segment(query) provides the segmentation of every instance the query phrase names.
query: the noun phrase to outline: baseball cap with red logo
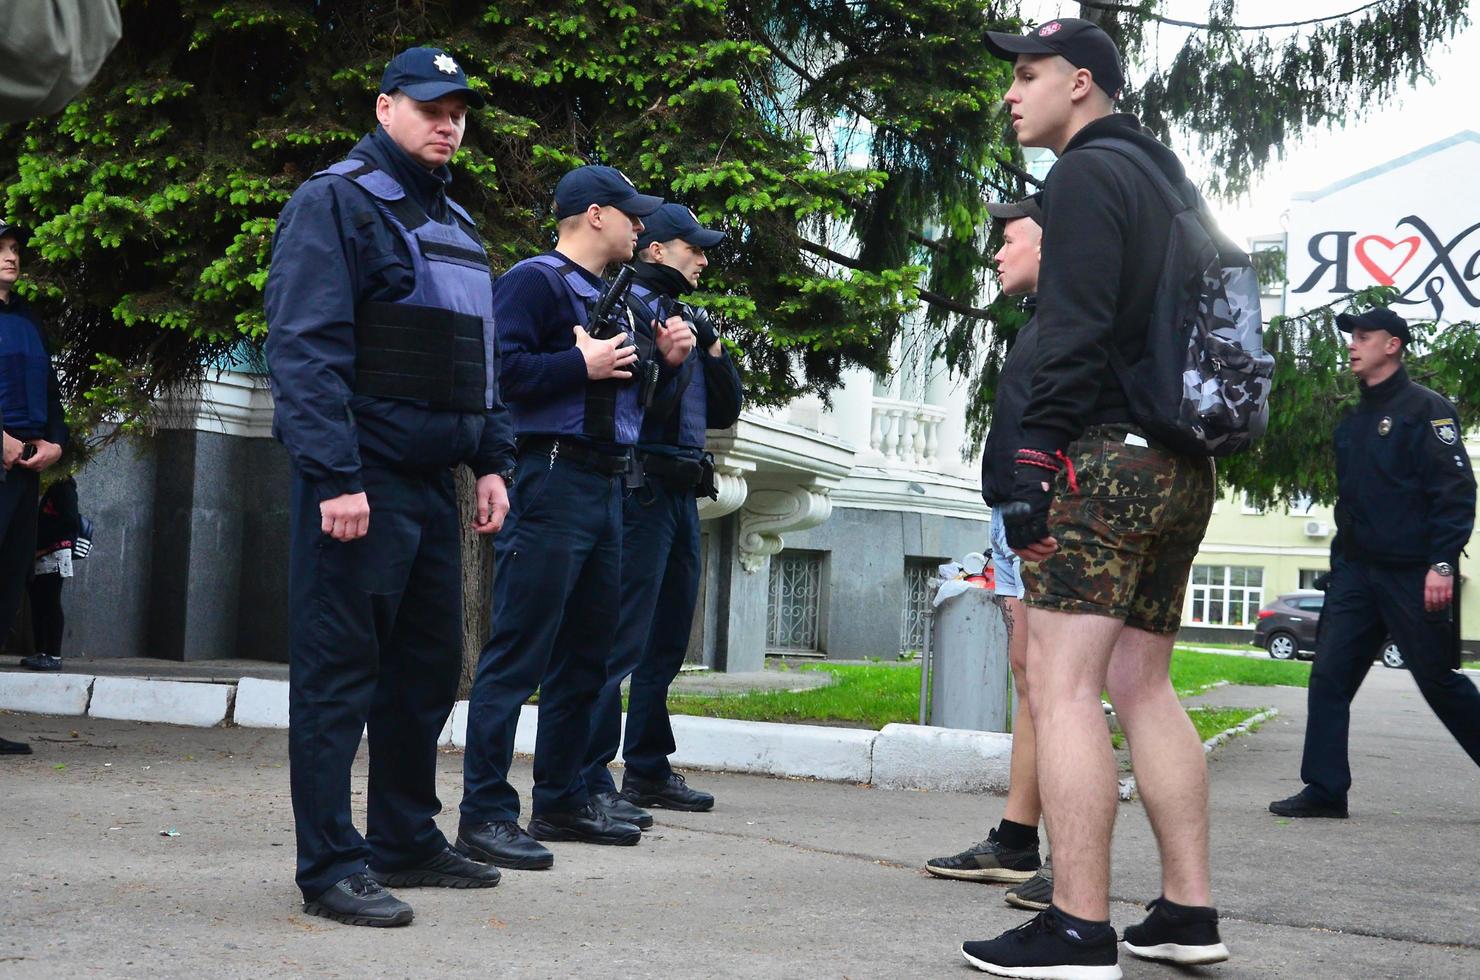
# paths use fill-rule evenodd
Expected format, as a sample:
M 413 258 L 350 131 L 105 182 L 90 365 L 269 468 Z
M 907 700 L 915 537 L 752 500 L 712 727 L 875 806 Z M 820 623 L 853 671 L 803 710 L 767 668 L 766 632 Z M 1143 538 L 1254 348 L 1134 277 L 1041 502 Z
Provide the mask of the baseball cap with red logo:
M 1021 36 L 999 32 L 987 32 L 985 45 L 996 57 L 1014 62 L 1019 54 L 1061 56 L 1075 67 L 1089 70 L 1095 82 L 1113 98 L 1118 98 L 1124 86 L 1124 77 L 1119 53 L 1114 43 L 1102 29 L 1089 21 L 1076 18 L 1056 18 Z

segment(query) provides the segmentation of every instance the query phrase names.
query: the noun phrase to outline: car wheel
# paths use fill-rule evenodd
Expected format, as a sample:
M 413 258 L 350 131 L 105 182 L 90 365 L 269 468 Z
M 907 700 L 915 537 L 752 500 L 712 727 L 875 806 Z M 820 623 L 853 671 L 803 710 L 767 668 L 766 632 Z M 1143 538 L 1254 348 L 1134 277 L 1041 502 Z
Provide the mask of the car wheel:
M 1275 632 L 1267 639 L 1266 648 L 1271 657 L 1278 660 L 1291 660 L 1298 654 L 1298 645 L 1294 636 L 1287 632 Z
M 1382 647 L 1382 655 L 1381 659 L 1385 666 L 1396 669 L 1401 669 L 1405 667 L 1405 662 L 1401 652 L 1395 642 L 1390 640 Z

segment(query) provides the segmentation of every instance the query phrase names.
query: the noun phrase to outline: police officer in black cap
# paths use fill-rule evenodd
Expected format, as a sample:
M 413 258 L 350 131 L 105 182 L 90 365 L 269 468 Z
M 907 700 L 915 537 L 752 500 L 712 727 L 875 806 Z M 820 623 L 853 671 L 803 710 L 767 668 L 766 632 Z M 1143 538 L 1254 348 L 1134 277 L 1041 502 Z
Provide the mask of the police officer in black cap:
M 1395 640 L 1424 699 L 1472 759 L 1480 765 L 1480 691 L 1457 672 L 1459 647 L 1455 587 L 1458 559 L 1473 530 L 1477 488 L 1453 403 L 1410 379 L 1401 362 L 1412 337 L 1405 319 L 1382 306 L 1359 315 L 1343 314 L 1336 321 L 1347 334 L 1351 368 L 1361 384 L 1361 402 L 1342 419 L 1335 432 L 1338 481 L 1337 532 L 1331 548 L 1331 570 L 1308 694 L 1309 709 L 1301 775 L 1305 788 L 1294 796 L 1269 804 L 1271 812 L 1286 817 L 1347 817 L 1351 774 L 1348 759 L 1349 707 L 1385 637 Z
M 629 295 L 640 322 L 662 322 L 674 330 L 692 331 L 698 340 L 663 406 L 656 406 L 645 415 L 637 449 L 644 484 L 625 499 L 621 583 L 621 612 L 607 680 L 595 707 L 584 778 L 595 805 L 648 826 L 652 816 L 622 804 L 704 812 L 714 806 L 714 796 L 688 786 L 668 763 L 675 744 L 666 704 L 668 689 L 683 664 L 695 609 L 700 571 L 698 495 L 715 496 L 712 458 L 704 453 L 706 428 L 727 428 L 740 416 L 742 395 L 741 381 L 707 313 L 678 299 L 695 288 L 709 261 L 706 250 L 720 244 L 725 233 L 702 227 L 694 213 L 679 203 L 667 203 L 644 220 L 645 228 L 638 241 L 637 279 Z M 616 758 L 620 741 L 625 765 L 622 794 L 619 798 L 607 765 Z M 632 677 L 624 742 L 622 736 L 620 684 Z
M 637 322 L 601 275 L 610 265 L 630 261 L 645 220 L 662 206 L 662 199 L 639 193 L 621 170 L 593 164 L 563 175 L 554 192 L 559 238 L 553 250 L 519 262 L 498 278 L 493 291 L 503 369 L 501 378 L 518 442 L 517 478 L 508 527 L 496 543 L 492 636 L 482 652 L 470 700 L 458 847 L 470 856 L 508 868 L 551 868 L 555 855 L 538 841 L 575 841 L 607 845 L 636 845 L 642 829 L 620 817 L 638 815 L 629 803 L 619 815 L 593 806 L 582 776 L 591 712 L 604 682 L 620 610 L 623 487 L 643 422 L 645 393 L 668 387 L 694 344 L 693 331 Z M 527 831 L 518 824 L 521 801 L 508 780 L 519 713 L 537 687 L 540 692 L 531 819 Z
M 453 850 L 433 821 L 441 807 L 435 788 L 437 740 L 453 706 L 461 668 L 462 617 L 459 513 L 452 467 L 466 462 L 477 476 L 477 533 L 495 534 L 503 523 L 515 449 L 508 414 L 500 400 L 489 262 L 471 216 L 447 196 L 449 162 L 463 140 L 468 108 L 484 104 L 452 54 L 420 46 L 397 55 L 385 69 L 375 107 L 379 125 L 341 160 L 298 188 L 279 218 L 265 295 L 276 434 L 290 452 L 294 472 L 290 574 L 290 757 L 300 885 L 307 912 L 355 925 L 394 926 L 410 922 L 413 911 L 384 887 L 492 887 L 500 873 Z M 368 842 L 353 828 L 350 810 L 350 768 L 369 722 Z

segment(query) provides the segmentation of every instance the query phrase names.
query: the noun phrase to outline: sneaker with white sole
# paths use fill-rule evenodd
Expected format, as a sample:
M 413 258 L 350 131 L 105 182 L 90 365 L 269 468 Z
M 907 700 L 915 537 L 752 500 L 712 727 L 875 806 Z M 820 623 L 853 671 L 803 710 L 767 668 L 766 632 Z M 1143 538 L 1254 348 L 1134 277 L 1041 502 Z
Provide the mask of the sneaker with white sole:
M 1051 854 L 1032 878 L 1007 890 L 1004 895 L 1004 901 L 1011 906 L 1036 911 L 1045 911 L 1053 902 L 1053 878 Z
M 1099 925 L 1100 934 L 1087 938 L 1062 918 L 1056 909 L 1050 908 L 1018 927 L 992 940 L 962 943 L 962 954 L 973 967 L 993 975 L 1028 980 L 1120 980 L 1122 973 L 1118 965 L 1118 946 L 1114 929 Z
M 1182 906 L 1158 897 L 1147 906 L 1150 913 L 1142 923 L 1127 927 L 1123 933 L 1126 950 L 1139 958 L 1175 963 L 1181 965 L 1202 965 L 1226 961 L 1231 955 L 1219 936 L 1217 912 L 1215 908 Z
M 1033 877 L 1041 863 L 1037 847 L 1018 849 L 1007 848 L 998 840 L 997 829 L 993 828 L 986 839 L 954 855 L 928 860 L 925 866 L 926 871 L 937 877 L 986 882 L 1017 883 L 1024 882 Z

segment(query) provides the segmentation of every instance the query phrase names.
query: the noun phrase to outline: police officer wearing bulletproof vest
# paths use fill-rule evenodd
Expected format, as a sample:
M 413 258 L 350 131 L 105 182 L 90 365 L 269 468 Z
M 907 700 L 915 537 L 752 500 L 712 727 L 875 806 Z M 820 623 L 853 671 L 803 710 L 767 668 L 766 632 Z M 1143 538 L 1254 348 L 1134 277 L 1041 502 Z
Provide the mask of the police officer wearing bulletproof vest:
M 459 513 L 452 467 L 465 462 L 477 476 L 477 533 L 495 534 L 503 523 L 514 456 L 511 425 L 499 395 L 489 261 L 470 215 L 448 197 L 449 162 L 462 141 L 468 108 L 484 104 L 449 53 L 421 46 L 396 55 L 384 72 L 374 111 L 380 124 L 341 161 L 312 177 L 296 191 L 279 218 L 265 294 L 275 433 L 288 449 L 293 469 L 290 575 L 290 758 L 300 886 L 307 912 L 355 925 L 392 926 L 411 922 L 412 910 L 385 887 L 492 887 L 500 872 L 453 850 L 433 821 L 441 806 L 435 791 L 437 741 L 454 703 L 461 667 L 462 617 Z M 350 770 L 367 722 L 369 733 L 368 833 L 363 839 L 350 820 Z
M 648 401 L 672 385 L 694 342 L 693 331 L 637 322 L 602 275 L 609 265 L 630 261 L 645 218 L 659 209 L 662 199 L 641 194 L 618 169 L 586 165 L 562 176 L 555 190 L 556 249 L 516 263 L 494 283 L 494 305 L 502 362 L 502 392 L 510 408 L 518 443 L 518 460 L 508 527 L 496 542 L 492 635 L 482 652 L 470 700 L 458 846 L 465 854 L 506 868 L 551 868 L 555 857 L 539 840 L 635 846 L 642 830 L 593 806 L 582 776 L 591 712 L 604 682 L 620 611 L 623 488 Z M 537 688 L 540 692 L 532 812 L 527 831 L 518 824 L 520 799 L 508 779 L 520 709 Z
M 1305 788 L 1294 796 L 1270 804 L 1269 810 L 1284 817 L 1347 817 L 1351 772 L 1347 756 L 1351 703 L 1385 637 L 1395 640 L 1425 701 L 1473 760 L 1480 766 L 1480 691 L 1456 670 L 1459 658 L 1456 584 L 1458 559 L 1473 530 L 1477 488 L 1453 403 L 1410 379 L 1401 362 L 1412 335 L 1405 319 L 1382 306 L 1359 315 L 1343 314 L 1336 321 L 1347 334 L 1351 368 L 1360 383 L 1360 403 L 1343 418 L 1335 432 L 1338 484 L 1337 533 L 1331 547 L 1331 569 L 1308 693 L 1309 708 L 1301 775 Z
M 635 281 L 628 296 L 640 322 L 663 322 L 674 330 L 693 330 L 698 344 L 681 368 L 668 404 L 648 410 L 636 447 L 644 484 L 625 498 L 621 583 L 621 611 L 608 677 L 595 707 L 584 778 L 594 804 L 641 827 L 652 825 L 652 816 L 635 807 L 652 806 L 685 811 L 707 811 L 714 805 L 713 795 L 689 787 L 668 763 L 675 744 L 666 704 L 668 689 L 684 661 L 697 597 L 700 567 L 698 495 L 715 495 L 712 459 L 704 453 L 706 428 L 728 428 L 740 415 L 742 391 L 740 378 L 706 312 L 678 300 L 696 287 L 709 261 L 705 250 L 722 242 L 723 232 L 703 228 L 693 213 L 681 204 L 667 203 L 644 221 Z M 619 798 L 608 768 L 621 742 L 625 766 L 622 793 Z M 622 738 L 621 683 L 632 676 L 624 742 Z

